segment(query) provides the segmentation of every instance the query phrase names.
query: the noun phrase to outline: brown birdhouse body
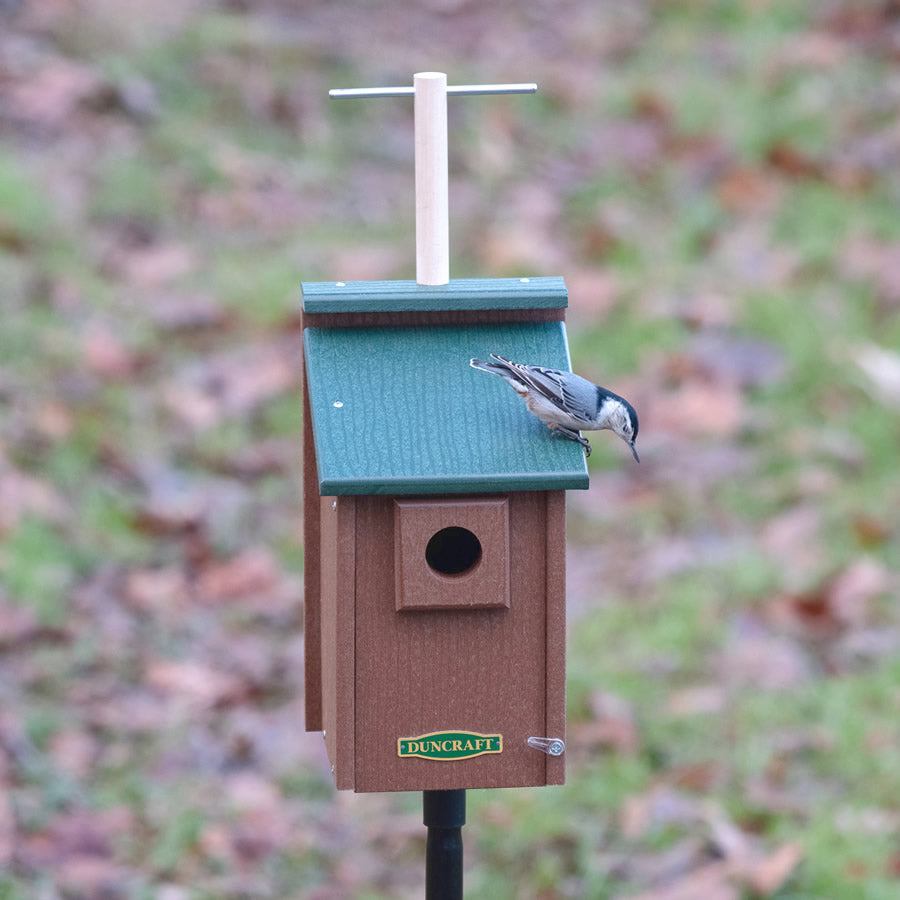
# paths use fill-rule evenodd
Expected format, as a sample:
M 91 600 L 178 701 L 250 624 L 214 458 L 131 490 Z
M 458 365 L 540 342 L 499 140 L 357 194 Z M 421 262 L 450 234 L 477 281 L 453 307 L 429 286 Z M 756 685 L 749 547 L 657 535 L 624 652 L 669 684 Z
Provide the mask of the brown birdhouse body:
M 431 289 L 411 282 L 304 284 L 304 509 L 307 731 L 323 731 L 337 787 L 359 791 L 425 790 L 556 784 L 564 781 L 564 755 L 543 753 L 552 738 L 561 752 L 565 736 L 565 489 L 588 487 L 583 450 L 576 444 L 555 438 L 500 379 L 490 379 L 468 366 L 469 358 L 494 352 L 525 362 L 569 369 L 564 320 L 566 293 L 562 278 L 457 280 Z

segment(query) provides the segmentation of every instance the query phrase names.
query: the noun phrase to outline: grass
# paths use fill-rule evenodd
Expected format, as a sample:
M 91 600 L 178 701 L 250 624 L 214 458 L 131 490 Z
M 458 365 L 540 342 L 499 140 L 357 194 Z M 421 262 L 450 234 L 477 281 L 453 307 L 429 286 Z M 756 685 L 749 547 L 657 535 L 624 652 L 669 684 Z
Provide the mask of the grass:
M 3 584 L 12 596 L 17 597 L 33 610 L 43 625 L 63 626 L 67 615 L 67 596 L 77 567 L 84 562 L 79 553 L 62 539 L 56 531 L 40 520 L 28 518 L 22 521 L 16 529 L 5 538 L 0 568 Z

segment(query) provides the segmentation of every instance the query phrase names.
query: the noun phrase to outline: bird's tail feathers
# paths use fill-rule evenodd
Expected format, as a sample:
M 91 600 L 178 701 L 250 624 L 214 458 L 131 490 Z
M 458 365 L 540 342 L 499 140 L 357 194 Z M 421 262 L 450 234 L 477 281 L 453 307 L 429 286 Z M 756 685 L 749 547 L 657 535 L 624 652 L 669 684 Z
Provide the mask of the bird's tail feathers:
M 506 367 L 493 362 L 476 358 L 472 358 L 470 361 L 470 366 L 490 373 L 497 373 L 505 371 Z
M 515 365 L 512 361 L 496 354 L 490 354 L 492 361 L 475 358 L 470 359 L 470 365 L 474 368 L 493 373 L 509 372 Z

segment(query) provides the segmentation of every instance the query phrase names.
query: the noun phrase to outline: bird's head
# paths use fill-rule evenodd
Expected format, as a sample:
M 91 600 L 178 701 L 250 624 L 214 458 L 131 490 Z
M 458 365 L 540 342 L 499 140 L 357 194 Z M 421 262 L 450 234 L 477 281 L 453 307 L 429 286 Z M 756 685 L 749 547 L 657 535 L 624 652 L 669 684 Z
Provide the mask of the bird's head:
M 609 428 L 628 444 L 636 461 L 640 461 L 635 445 L 639 429 L 638 416 L 633 406 L 623 398 L 615 397 L 606 402 L 611 402 L 611 408 L 607 419 Z

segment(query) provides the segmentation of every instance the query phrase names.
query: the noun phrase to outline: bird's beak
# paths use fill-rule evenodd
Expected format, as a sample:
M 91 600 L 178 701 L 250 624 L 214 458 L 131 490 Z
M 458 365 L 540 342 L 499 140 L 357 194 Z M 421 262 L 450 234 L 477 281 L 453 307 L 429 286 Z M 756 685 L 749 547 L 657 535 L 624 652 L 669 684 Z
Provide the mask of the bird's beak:
M 629 443 L 630 448 L 635 459 L 639 463 L 640 461 L 639 456 L 633 441 Z

